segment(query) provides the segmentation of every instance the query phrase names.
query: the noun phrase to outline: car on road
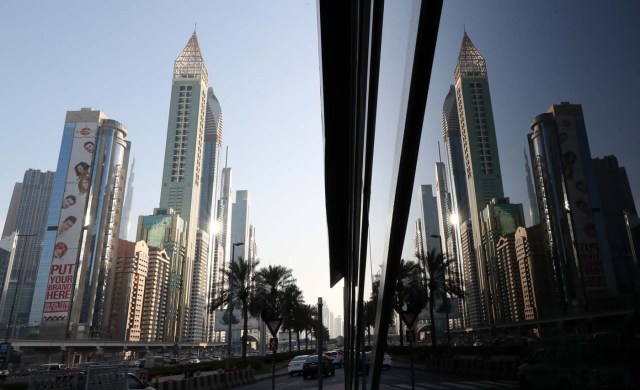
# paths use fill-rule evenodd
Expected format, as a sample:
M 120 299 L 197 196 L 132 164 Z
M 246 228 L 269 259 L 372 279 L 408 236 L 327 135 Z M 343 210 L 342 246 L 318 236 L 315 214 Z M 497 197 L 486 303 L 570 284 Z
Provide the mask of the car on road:
M 312 378 L 318 375 L 318 355 L 309 355 L 303 364 L 303 370 L 302 374 L 304 379 Z M 321 360 L 322 368 L 322 372 L 324 376 L 331 375 L 331 376 L 335 375 L 335 368 L 330 359 L 326 356 L 322 356 L 322 362 Z
M 294 357 L 288 364 L 288 372 L 290 376 L 302 374 L 303 370 L 303 365 L 306 360 L 308 356 L 309 355 L 301 355 Z
M 195 364 L 200 363 L 200 359 L 195 357 L 192 357 L 188 359 L 188 363 L 191 364 Z
M 325 353 L 326 356 L 330 359 L 334 366 L 339 367 L 343 367 L 343 357 L 341 353 L 337 351 L 330 351 Z
M 156 390 L 152 387 L 151 387 L 149 383 L 140 379 L 135 375 L 131 373 L 127 373 L 127 381 L 128 389 L 133 389 L 152 390 Z
M 587 389 L 636 388 L 640 384 L 634 374 L 638 367 L 634 365 L 633 360 L 637 361 L 637 356 L 633 349 L 614 343 L 596 343 L 575 339 L 569 339 L 552 343 L 545 348 L 539 350 L 525 363 L 518 368 L 517 377 L 520 389 Z

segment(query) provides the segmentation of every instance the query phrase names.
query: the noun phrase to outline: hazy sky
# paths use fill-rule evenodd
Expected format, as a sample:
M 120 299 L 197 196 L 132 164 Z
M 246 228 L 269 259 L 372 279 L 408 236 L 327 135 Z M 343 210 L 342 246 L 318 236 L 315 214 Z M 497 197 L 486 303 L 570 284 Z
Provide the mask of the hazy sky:
M 221 104 L 224 121 L 223 147 L 229 147 L 228 165 L 233 168 L 233 189 L 250 191 L 251 221 L 257 228 L 258 252 L 262 265 L 279 264 L 292 268 L 307 302 L 314 304 L 321 295 L 337 315 L 342 311 L 342 285 L 329 289 L 328 257 L 323 178 L 323 144 L 321 116 L 316 1 L 64 1 L 49 2 L 8 0 L 0 3 L 0 84 L 4 93 L 0 109 L 1 153 L 0 221 L 3 225 L 14 182 L 21 181 L 26 169 L 55 170 L 66 111 L 87 107 L 101 110 L 127 127 L 136 162 L 132 218 L 151 213 L 158 204 L 166 135 L 173 62 L 196 29 L 212 86 Z M 551 1 L 522 2 L 496 1 L 446 1 L 443 9 L 407 238 L 413 238 L 413 223 L 418 216 L 417 189 L 420 184 L 433 184 L 438 142 L 442 142 L 441 109 L 450 84 L 464 29 L 486 59 L 506 195 L 514 202 L 526 202 L 523 153 L 531 119 L 562 100 L 582 104 L 593 157 L 615 154 L 627 171 L 636 200 L 640 194 L 637 112 L 640 108 L 640 55 L 638 51 L 640 2 Z M 384 256 L 384 233 L 387 221 L 390 172 L 395 148 L 399 101 L 403 78 L 407 31 L 414 1 L 386 1 L 379 122 L 372 200 L 371 262 L 375 273 Z M 404 254 L 411 258 L 412 248 L 407 247 Z

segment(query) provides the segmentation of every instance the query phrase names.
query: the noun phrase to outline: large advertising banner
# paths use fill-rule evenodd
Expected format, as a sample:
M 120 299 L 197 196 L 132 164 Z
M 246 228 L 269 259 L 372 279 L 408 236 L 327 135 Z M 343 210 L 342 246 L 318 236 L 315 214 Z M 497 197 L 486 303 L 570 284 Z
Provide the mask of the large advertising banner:
M 599 249 L 597 233 L 595 226 L 585 175 L 575 121 L 570 115 L 565 118 L 559 117 L 558 122 L 559 135 L 561 144 L 563 172 L 574 231 L 576 251 L 578 258 L 580 276 L 586 294 L 605 293 L 605 285 L 604 272 Z
M 244 323 L 243 317 L 241 309 L 234 309 L 230 320 L 229 317 L 229 311 L 225 309 L 215 310 L 215 322 L 214 331 L 229 331 L 229 321 L 231 321 L 231 327 L 232 331 L 237 331 L 243 329 Z M 248 330 L 253 329 L 259 329 L 259 320 L 253 316 L 249 316 L 248 321 Z
M 97 129 L 97 123 L 77 123 L 71 150 L 63 198 L 56 239 L 45 298 L 42 321 L 44 325 L 64 324 L 68 319 L 76 274 L 76 266 L 80 250 L 80 241 L 82 233 L 84 215 L 91 184 L 91 169 L 96 145 Z

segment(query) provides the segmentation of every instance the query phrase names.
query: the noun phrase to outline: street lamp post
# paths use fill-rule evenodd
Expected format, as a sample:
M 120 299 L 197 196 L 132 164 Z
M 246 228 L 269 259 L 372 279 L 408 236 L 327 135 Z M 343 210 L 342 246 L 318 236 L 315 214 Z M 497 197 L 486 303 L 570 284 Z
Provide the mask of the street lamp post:
M 228 323 L 229 321 L 227 340 L 228 349 L 227 354 L 227 361 L 226 366 L 228 370 L 230 368 L 231 356 L 231 344 L 232 321 L 234 305 L 234 300 L 232 288 L 231 283 L 230 277 L 228 281 L 229 285 L 229 305 L 228 303 L 229 310 Z M 232 254 L 229 265 L 231 270 L 231 265 L 235 258 L 235 247 L 245 245 L 242 241 L 241 243 L 232 243 Z
M 447 344 L 450 345 L 450 335 L 449 312 L 449 303 L 447 295 L 447 291 L 442 291 L 444 292 L 443 297 L 443 301 L 445 305 L 445 316 L 447 336 Z M 441 253 L 443 253 L 442 238 L 440 235 L 433 234 L 429 237 L 437 238 L 440 245 Z M 445 249 L 443 261 L 448 260 L 448 256 L 447 245 L 445 241 Z M 446 270 L 448 273 L 448 265 Z
M 8 342 L 10 331 L 13 327 L 13 316 L 15 308 L 21 285 L 22 280 L 22 272 L 26 248 L 26 244 L 27 240 L 25 238 L 22 250 L 19 266 L 18 264 L 18 272 L 15 290 L 7 324 L 7 327 L 5 335 L 5 342 Z M 27 238 L 37 236 L 37 234 L 18 234 L 17 237 L 23 237 Z M 6 270 L 9 272 L 11 270 Z

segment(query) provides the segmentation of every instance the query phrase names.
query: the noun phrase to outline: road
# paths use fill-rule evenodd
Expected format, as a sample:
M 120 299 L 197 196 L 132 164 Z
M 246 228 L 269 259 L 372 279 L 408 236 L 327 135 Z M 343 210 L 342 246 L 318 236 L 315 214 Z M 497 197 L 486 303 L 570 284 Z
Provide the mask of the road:
M 519 389 L 515 380 L 490 380 L 465 376 L 448 374 L 439 374 L 422 371 L 415 371 L 415 389 L 444 390 L 469 390 L 473 389 L 510 390 Z M 286 373 L 286 369 L 277 371 L 275 389 L 306 390 L 318 389 L 318 379 L 305 380 L 300 376 L 281 375 Z M 411 377 L 409 368 L 394 368 L 382 373 L 382 389 L 411 389 Z M 344 369 L 337 368 L 333 377 L 323 377 L 323 390 L 335 390 L 344 388 Z M 240 387 L 236 389 L 255 390 L 270 390 L 272 386 L 271 375 L 253 384 Z M 361 382 L 360 389 L 369 389 L 369 386 L 363 387 Z

